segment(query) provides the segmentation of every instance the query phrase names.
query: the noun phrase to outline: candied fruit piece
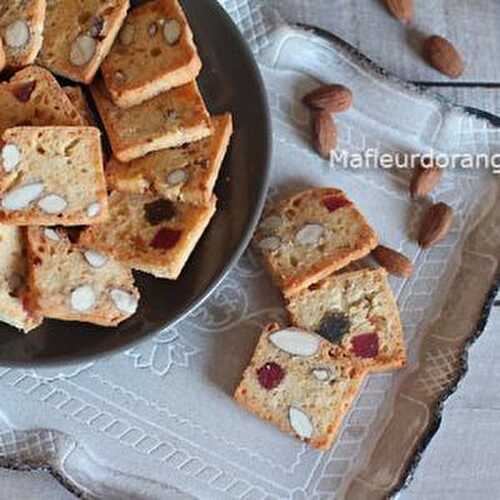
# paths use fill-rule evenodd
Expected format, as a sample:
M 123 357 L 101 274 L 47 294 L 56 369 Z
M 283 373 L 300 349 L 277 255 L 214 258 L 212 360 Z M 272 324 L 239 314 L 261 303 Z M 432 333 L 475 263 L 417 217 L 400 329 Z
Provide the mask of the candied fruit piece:
M 320 335 L 331 342 L 338 343 L 342 340 L 342 337 L 348 333 L 351 325 L 348 316 L 341 312 L 332 312 L 334 313 L 325 314 L 322 319 L 318 331 L 319 335 Z
M 30 81 L 32 82 L 23 83 L 13 88 L 12 92 L 19 101 L 24 103 L 28 102 L 34 89 L 36 85 L 36 81 Z
M 377 333 L 368 333 L 366 334 L 358 335 L 352 339 L 352 352 L 357 356 L 361 358 L 374 358 L 378 355 L 379 349 L 379 339 Z
M 167 250 L 173 248 L 178 242 L 181 236 L 181 231 L 167 228 L 161 228 L 156 234 L 151 243 L 152 248 Z
M 323 203 L 329 212 L 333 212 L 342 207 L 350 206 L 351 202 L 343 196 L 328 196 L 323 199 Z
M 176 212 L 174 204 L 168 200 L 160 199 L 153 202 L 149 203 L 144 206 L 146 220 L 152 225 L 154 226 L 167 221 L 171 219 L 175 216 Z
M 261 386 L 268 390 L 272 390 L 279 385 L 285 376 L 285 372 L 282 367 L 278 364 L 274 362 L 267 362 L 261 367 L 257 370 L 257 374 L 259 382 Z

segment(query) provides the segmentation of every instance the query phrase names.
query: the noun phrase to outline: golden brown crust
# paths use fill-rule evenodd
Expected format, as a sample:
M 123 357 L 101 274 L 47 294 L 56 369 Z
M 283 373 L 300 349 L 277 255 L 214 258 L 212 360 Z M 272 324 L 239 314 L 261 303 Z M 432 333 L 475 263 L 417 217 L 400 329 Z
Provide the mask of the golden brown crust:
M 120 162 L 114 158 L 107 164 L 105 172 L 108 185 L 113 190 L 138 194 L 150 193 L 158 195 L 176 202 L 184 202 L 199 205 L 205 205 L 210 202 L 216 180 L 227 149 L 232 131 L 232 121 L 230 113 L 211 118 L 214 130 L 213 135 L 201 141 L 193 142 L 184 147 L 161 150 L 127 163 Z M 175 178 L 176 174 L 185 175 L 185 180 L 180 182 Z M 173 175 L 173 182 L 168 181 Z
M 110 217 L 107 222 L 89 227 L 80 236 L 81 243 L 113 256 L 119 261 L 135 269 L 150 273 L 160 278 L 177 279 L 185 264 L 215 212 L 216 200 L 215 195 L 207 206 L 197 206 L 179 203 L 175 204 L 152 195 L 134 195 L 115 191 L 111 193 L 109 201 Z M 148 207 L 155 206 L 159 202 L 164 203 L 165 220 L 156 220 L 148 218 Z
M 298 327 L 317 332 L 324 318 L 333 313 L 341 313 L 349 320 L 349 329 L 335 345 L 336 356 L 346 358 L 372 372 L 378 372 L 403 367 L 406 362 L 406 352 L 402 327 L 397 304 L 387 279 L 387 273 L 383 268 L 377 269 L 365 269 L 337 274 L 315 283 L 310 289 L 303 290 L 288 299 L 286 307 L 291 323 Z M 378 352 L 374 357 L 364 358 L 356 356 L 353 351 L 353 339 L 358 335 L 377 334 Z
M 0 8 L 0 36 L 3 40 L 6 59 L 6 64 L 9 68 L 16 69 L 26 66 L 33 63 L 42 45 L 43 40 L 42 36 L 46 11 L 46 0 L 8 0 L 3 2 Z M 26 43 L 18 45 L 19 35 L 26 28 Z M 13 29 L 16 23 L 22 23 L 21 28 Z M 10 46 L 7 42 L 10 37 L 15 44 Z M 17 31 L 18 35 L 13 37 L 14 31 Z
M 125 21 L 124 25 L 129 34 L 125 42 L 119 36 L 101 67 L 103 78 L 113 101 L 119 107 L 126 108 L 137 105 L 169 89 L 183 85 L 195 79 L 200 71 L 201 62 L 193 41 L 193 36 L 187 20 L 177 0 L 156 0 L 139 6 L 130 11 Z M 162 32 L 166 21 L 179 23 L 181 36 L 174 44 L 168 44 Z
M 378 238 L 364 217 L 342 191 L 334 188 L 313 188 L 279 202 L 267 211 L 254 237 L 254 245 L 259 247 L 262 241 L 271 237 L 280 239 L 280 244 L 278 248 L 270 250 L 263 250 L 265 264 L 277 285 L 287 297 L 291 296 L 337 270 L 366 255 L 378 244 Z M 323 226 L 323 234 L 316 244 L 304 246 L 297 244 L 296 236 L 303 227 L 310 224 Z M 339 200 L 344 204 L 331 211 L 324 205 L 327 199 Z M 265 224 L 269 217 L 277 217 L 281 220 L 279 227 L 268 228 Z
M 331 345 L 323 339 L 319 339 L 319 350 L 311 356 L 293 356 L 277 348 L 269 339 L 270 335 L 282 329 L 279 324 L 273 323 L 265 327 L 256 347 L 253 357 L 245 371 L 241 381 L 234 394 L 234 399 L 243 407 L 261 418 L 274 424 L 282 431 L 293 435 L 319 450 L 327 450 L 332 446 L 344 416 L 349 409 L 364 379 L 365 371 L 354 367 L 350 363 L 332 358 L 330 351 Z M 258 369 L 270 362 L 276 363 L 283 369 L 284 377 L 280 383 L 271 389 L 264 389 L 257 378 Z M 291 406 L 305 412 L 313 428 L 310 437 L 300 436 L 292 426 L 289 417 L 289 413 Z M 311 376 L 313 369 L 325 369 L 334 376 L 329 380 L 321 382 Z
M 97 79 L 91 87 L 91 92 L 106 130 L 114 154 L 119 161 L 126 162 L 141 157 L 154 151 L 180 146 L 187 143 L 197 141 L 209 136 L 212 132 L 209 116 L 196 82 L 190 83 L 163 93 L 137 106 L 127 109 L 118 108 L 112 102 L 102 80 Z
M 104 0 L 97 3 L 93 0 L 52 0 L 47 6 L 43 45 L 37 60 L 39 64 L 57 74 L 78 82 L 89 84 L 93 79 L 103 60 L 108 53 L 127 13 L 129 5 L 129 0 Z M 71 62 L 71 53 L 74 42 L 81 36 L 88 36 L 95 42 L 95 51 L 89 61 L 80 65 L 76 65 Z
M 6 65 L 6 57 L 1 38 L 0 39 L 0 72 L 2 72 Z

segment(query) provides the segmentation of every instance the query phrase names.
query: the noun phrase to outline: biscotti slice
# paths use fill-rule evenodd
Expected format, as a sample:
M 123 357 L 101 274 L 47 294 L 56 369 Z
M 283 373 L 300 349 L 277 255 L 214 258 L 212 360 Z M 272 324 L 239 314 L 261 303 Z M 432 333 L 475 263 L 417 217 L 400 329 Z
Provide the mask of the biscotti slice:
M 317 188 L 308 190 L 277 203 L 267 211 L 256 232 L 254 242 L 257 248 L 261 250 L 266 265 L 276 283 L 281 289 L 285 296 L 293 294 L 335 271 L 368 254 L 377 244 L 377 236 L 363 216 L 342 191 L 334 188 Z
M 92 81 L 101 63 L 108 53 L 126 15 L 129 4 L 129 0 L 51 0 L 47 6 L 42 48 L 37 60 L 39 64 L 59 75 L 75 81 L 88 84 Z
M 109 188 L 132 193 L 144 193 L 151 192 L 170 200 L 198 204 L 205 204 L 209 202 L 224 157 L 227 149 L 232 131 L 232 121 L 230 113 L 211 118 L 214 132 L 209 138 L 188 144 L 184 147 L 168 149 L 154 152 L 128 163 L 123 163 L 113 158 L 107 165 L 105 171 Z
M 192 81 L 198 76 L 202 65 L 193 41 L 193 36 L 184 13 L 177 0 L 156 0 L 142 5 L 130 11 L 121 30 L 110 52 L 102 64 L 101 69 L 105 83 L 113 101 L 117 106 L 125 108 L 137 105 L 161 93 Z
M 190 83 L 163 93 L 139 105 L 126 109 L 122 109 L 114 105 L 110 98 L 102 80 L 96 79 L 91 88 L 92 94 L 104 125 L 115 157 L 123 163 L 143 156 L 154 151 L 178 146 L 205 138 L 212 133 L 211 125 L 209 116 L 196 82 Z
M 99 130 L 93 127 L 16 127 L 3 132 L 0 153 L 0 222 L 18 225 L 77 225 L 94 224 L 107 218 L 107 191 L 103 169 L 100 136 Z
M 51 228 L 29 227 L 27 231 L 28 251 L 28 275 L 29 301 L 31 305 L 46 317 L 92 323 L 105 326 L 115 326 L 136 313 L 139 301 L 139 291 L 135 288 L 132 273 L 128 268 L 90 248 L 79 247 L 71 243 L 68 237 L 63 230 Z
M 45 126 L 54 125 L 77 126 L 85 125 L 83 120 L 55 78 L 45 69 L 33 65 L 16 73 L 8 82 L 0 84 L 0 134 L 7 129 L 17 126 Z
M 373 371 L 379 371 L 404 366 L 406 358 L 403 334 L 398 308 L 387 278 L 387 272 L 381 268 L 376 270 L 367 269 L 333 275 L 313 285 L 290 298 L 287 305 L 287 309 L 293 324 L 298 327 L 317 332 L 334 344 L 337 355 L 344 357 Z
M 41 48 L 42 44 L 42 37 L 46 8 L 46 0 L 3 0 L 0 6 L 0 33 L 6 55 L 7 65 L 11 68 L 18 68 L 32 64 Z
M 78 112 L 82 119 L 85 125 L 90 126 L 96 126 L 96 121 L 91 111 L 82 89 L 80 86 L 67 86 L 62 88 L 68 97 L 75 108 Z
M 2 72 L 6 65 L 6 56 L 5 52 L 3 48 L 3 44 L 1 38 L 0 39 L 0 72 Z
M 243 379 L 233 395 L 238 403 L 261 418 L 274 424 L 282 431 L 287 432 L 321 450 L 326 450 L 331 447 L 343 419 L 360 387 L 364 377 L 364 371 L 343 360 L 338 360 L 332 356 L 330 343 L 318 335 L 294 328 L 282 328 L 277 324 L 271 324 L 265 327 L 249 365 L 243 375 Z
M 10 325 L 25 332 L 31 331 L 41 323 L 43 318 L 36 312 L 30 309 L 26 297 L 26 275 L 27 271 L 26 260 L 26 251 L 24 229 L 19 227 L 0 224 L 0 321 Z
M 113 256 L 121 262 L 135 269 L 149 273 L 161 278 L 177 279 L 185 264 L 208 224 L 215 211 L 216 201 L 214 196 L 206 206 L 197 206 L 172 202 L 152 195 L 138 195 L 116 192 L 112 192 L 109 199 L 110 217 L 107 222 L 89 227 L 80 236 L 81 244 Z

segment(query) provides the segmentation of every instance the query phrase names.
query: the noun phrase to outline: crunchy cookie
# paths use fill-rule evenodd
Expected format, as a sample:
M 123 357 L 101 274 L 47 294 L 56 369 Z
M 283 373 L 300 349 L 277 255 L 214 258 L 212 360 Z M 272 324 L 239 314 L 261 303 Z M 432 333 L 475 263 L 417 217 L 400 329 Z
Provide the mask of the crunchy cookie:
M 47 317 L 59 319 L 86 322 L 106 326 L 115 326 L 134 314 L 137 310 L 139 299 L 139 292 L 134 286 L 133 276 L 130 270 L 112 259 L 89 248 L 81 248 L 71 243 L 64 231 L 52 228 L 30 227 L 27 229 L 29 301 L 31 306 Z
M 278 324 L 270 324 L 265 327 L 249 365 L 243 374 L 243 378 L 235 393 L 234 397 L 239 404 L 261 418 L 274 424 L 281 430 L 291 434 L 320 450 L 326 450 L 331 447 L 343 419 L 360 387 L 365 373 L 356 369 L 352 364 L 332 357 L 331 344 L 318 335 L 293 328 L 281 329 Z
M 2 72 L 6 65 L 6 56 L 5 52 L 3 48 L 3 44 L 1 38 L 0 39 L 0 72 Z
M 404 366 L 406 358 L 403 334 L 397 305 L 388 281 L 386 271 L 381 268 L 375 270 L 365 269 L 358 271 L 336 274 L 310 286 L 289 299 L 287 308 L 291 321 L 295 326 L 316 332 L 335 344 L 337 355 L 344 357 L 373 371 L 379 371 Z
M 109 200 L 110 217 L 107 222 L 89 227 L 80 236 L 81 244 L 113 256 L 121 262 L 135 269 L 149 273 L 161 278 L 177 279 L 185 264 L 215 212 L 216 201 L 214 196 L 206 206 L 197 206 L 179 203 L 175 204 L 170 201 L 151 195 L 135 195 L 116 191 L 111 193 Z
M 177 0 L 156 0 L 142 5 L 130 11 L 120 32 L 110 52 L 101 66 L 102 74 L 107 88 L 114 103 L 120 107 L 127 108 L 138 104 L 172 88 L 194 81 L 201 69 L 201 62 L 193 41 L 193 36 L 184 13 Z
M 94 81 L 91 89 L 97 108 L 106 130 L 115 157 L 122 162 L 133 160 L 154 151 L 179 146 L 183 144 L 203 139 L 212 133 L 210 119 L 202 97 L 195 81 L 161 94 L 137 106 L 126 109 L 121 109 L 113 104 L 101 79 Z
M 80 86 L 67 86 L 62 89 L 68 97 L 75 108 L 78 112 L 82 119 L 85 125 L 90 126 L 96 126 L 96 121 L 89 106 L 82 89 Z
M 107 192 L 103 169 L 99 129 L 91 127 L 16 127 L 3 132 L 0 150 L 0 221 L 18 225 L 71 225 L 94 224 L 107 218 Z
M 85 125 L 83 120 L 67 96 L 53 76 L 45 69 L 33 65 L 16 73 L 8 82 L 0 84 L 0 133 L 3 133 L 6 129 L 18 126 L 45 126 L 54 125 L 77 126 Z
M 72 0 L 49 0 L 47 7 L 42 49 L 37 59 L 38 63 L 57 74 L 78 82 L 91 83 L 101 63 L 108 53 L 126 15 L 129 4 L 128 0 Z
M 114 158 L 107 164 L 105 173 L 109 187 L 120 191 L 134 193 L 145 193 L 150 192 L 171 200 L 196 204 L 205 204 L 210 201 L 215 183 L 228 146 L 232 130 L 232 121 L 230 113 L 211 118 L 214 131 L 213 135 L 203 140 L 187 144 L 183 147 L 167 149 L 151 153 L 143 157 L 127 163 L 120 162 Z
M 28 308 L 26 297 L 26 254 L 24 229 L 19 227 L 0 224 L 0 320 L 25 332 L 31 331 L 41 323 L 43 318 L 36 312 Z
M 7 66 L 14 68 L 20 68 L 31 64 L 35 61 L 36 57 L 42 46 L 42 38 L 46 9 L 46 0 L 4 0 L 0 6 L 0 35 L 2 39 L 5 53 Z
M 268 210 L 260 224 L 254 238 L 255 246 L 261 250 L 264 260 L 276 283 L 286 296 L 292 295 L 350 263 L 368 254 L 377 244 L 377 236 L 363 216 L 342 191 L 334 188 L 318 188 L 308 190 L 279 202 Z

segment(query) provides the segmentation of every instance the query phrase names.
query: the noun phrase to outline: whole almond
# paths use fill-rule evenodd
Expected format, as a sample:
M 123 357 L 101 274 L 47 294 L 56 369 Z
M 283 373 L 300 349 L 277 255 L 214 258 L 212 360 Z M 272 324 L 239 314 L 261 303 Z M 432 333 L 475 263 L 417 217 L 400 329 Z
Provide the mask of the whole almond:
M 460 77 L 464 71 L 464 62 L 462 57 L 452 43 L 442 37 L 434 34 L 425 40 L 423 48 L 423 54 L 428 63 L 437 70 L 453 79 Z
M 336 84 L 322 86 L 314 90 L 303 97 L 303 102 L 308 106 L 316 110 L 325 110 L 333 113 L 344 112 L 352 106 L 353 99 L 351 90 L 342 85 Z
M 426 196 L 434 189 L 441 179 L 443 174 L 442 170 L 437 164 L 431 164 L 427 165 L 422 163 L 416 167 L 409 187 L 411 198 L 421 198 Z
M 372 255 L 379 264 L 383 267 L 391 274 L 396 276 L 408 278 L 413 273 L 413 264 L 407 257 L 395 250 L 385 246 L 379 245 L 373 250 Z
M 320 156 L 326 159 L 330 159 L 330 152 L 336 147 L 337 141 L 337 133 L 336 126 L 330 113 L 326 111 L 316 111 L 313 116 L 313 137 L 314 147 Z
M 387 8 L 393 16 L 404 24 L 411 22 L 414 13 L 413 0 L 384 0 Z
M 445 203 L 441 202 L 431 206 L 425 214 L 421 224 L 418 242 L 422 248 L 427 248 L 444 239 L 448 233 L 453 223 L 453 209 Z

